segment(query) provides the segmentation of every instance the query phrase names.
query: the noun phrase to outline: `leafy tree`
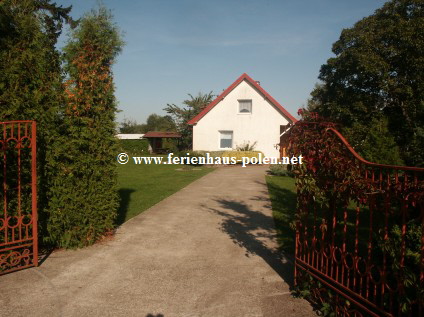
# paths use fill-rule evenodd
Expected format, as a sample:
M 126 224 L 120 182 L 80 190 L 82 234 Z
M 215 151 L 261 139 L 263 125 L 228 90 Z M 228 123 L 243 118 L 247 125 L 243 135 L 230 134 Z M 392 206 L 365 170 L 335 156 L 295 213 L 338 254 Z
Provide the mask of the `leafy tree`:
M 58 147 L 53 154 L 56 158 L 57 177 L 50 198 L 48 230 L 49 228 L 49 241 L 56 245 L 64 247 L 79 247 L 93 243 L 106 232 L 113 228 L 118 204 L 116 184 L 116 164 L 117 142 L 115 136 L 115 115 L 117 111 L 112 73 L 112 66 L 124 45 L 118 28 L 113 22 L 110 12 L 101 6 L 98 10 L 93 10 L 81 19 L 77 28 L 71 33 L 71 37 L 64 49 L 65 67 L 68 76 L 65 87 L 66 108 L 62 115 L 62 131 L 59 141 L 63 145 Z
M 343 30 L 339 39 L 333 46 L 334 58 L 330 58 L 321 68 L 319 78 L 322 82 L 312 93 L 309 108 L 334 121 L 340 123 L 349 140 L 361 154 L 367 155 L 374 151 L 375 141 L 387 155 L 371 156 L 376 160 L 383 163 L 402 163 L 399 157 L 408 165 L 424 166 L 424 31 L 424 2 L 420 0 L 391 0 L 373 14 L 359 21 L 352 28 Z
M 156 114 L 152 114 L 147 118 L 145 128 L 145 132 L 152 131 L 176 131 L 177 128 L 175 123 L 171 116 L 167 115 L 165 116 L 161 116 Z
M 362 141 L 366 146 L 361 146 L 361 155 L 368 160 L 372 162 L 379 162 L 385 164 L 402 165 L 403 161 L 400 155 L 401 151 L 396 143 L 393 135 L 388 131 L 388 119 L 383 117 L 384 118 L 373 118 L 364 132 L 364 137 Z M 351 136 L 359 131 L 363 131 L 364 126 L 357 126 L 357 124 L 353 124 L 351 128 L 345 128 L 344 130 L 347 135 Z
M 120 133 L 127 134 L 140 134 L 144 133 L 145 129 L 145 125 L 143 124 L 138 124 L 137 121 L 128 119 L 124 119 L 119 128 Z
M 134 120 L 124 119 L 120 126 L 120 133 L 130 133 L 128 134 L 137 133 L 145 133 L 149 131 L 176 131 L 176 125 L 171 116 L 167 115 L 166 116 L 162 116 L 155 114 L 151 114 L 147 119 L 145 124 L 139 124 Z
M 207 93 L 209 94 L 204 94 L 200 93 L 196 96 L 189 94 L 190 99 L 184 100 L 183 102 L 183 106 L 181 107 L 174 104 L 167 104 L 167 107 L 163 109 L 172 117 L 177 126 L 177 130 L 182 134 L 182 139 L 180 144 L 182 148 L 186 149 L 190 149 L 192 146 L 192 127 L 187 124 L 187 122 L 199 113 L 213 100 L 214 96 L 212 92 Z

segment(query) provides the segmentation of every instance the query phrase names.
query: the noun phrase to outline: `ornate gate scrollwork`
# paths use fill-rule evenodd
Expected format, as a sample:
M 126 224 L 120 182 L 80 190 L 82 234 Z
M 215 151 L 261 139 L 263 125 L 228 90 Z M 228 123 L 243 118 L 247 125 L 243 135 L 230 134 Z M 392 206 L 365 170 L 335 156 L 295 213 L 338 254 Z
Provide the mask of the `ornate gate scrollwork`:
M 36 175 L 36 123 L 32 121 L 13 121 L 9 122 L 0 122 L 0 238 L 0 275 L 25 268 L 38 265 L 37 218 Z
M 337 316 L 424 316 L 424 168 L 385 165 L 369 162 L 360 157 L 331 123 L 320 122 L 318 118 L 312 118 L 311 122 L 299 121 L 290 129 L 289 155 L 302 155 L 304 164 L 295 168 L 298 203 L 296 226 L 295 277 L 297 285 L 300 289 L 306 290 L 313 302 L 330 304 Z

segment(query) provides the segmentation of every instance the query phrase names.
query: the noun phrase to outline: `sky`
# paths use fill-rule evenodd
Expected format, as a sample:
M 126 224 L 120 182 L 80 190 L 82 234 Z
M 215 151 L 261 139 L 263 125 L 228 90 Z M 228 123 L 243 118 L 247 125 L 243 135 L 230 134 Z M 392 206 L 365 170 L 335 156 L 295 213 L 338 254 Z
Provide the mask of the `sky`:
M 112 11 L 115 22 L 121 30 L 126 43 L 113 68 L 118 103 L 120 111 L 117 116 L 118 123 L 128 119 L 143 123 L 151 113 L 165 115 L 164 109 L 169 102 L 178 105 L 189 98 L 188 94 L 209 93 L 219 94 L 237 79 L 241 74 L 246 73 L 255 80 L 260 81 L 262 87 L 296 118 L 298 109 L 305 105 L 318 79 L 320 67 L 330 58 L 334 56 L 331 51 L 332 45 L 339 37 L 342 30 L 351 27 L 362 18 L 370 15 L 384 4 L 384 0 L 219 0 L 212 1 L 197 0 L 102 0 L 103 4 Z M 72 5 L 71 15 L 76 19 L 97 6 L 98 0 L 52 0 L 59 5 L 67 6 Z M 61 39 L 61 45 L 66 39 L 65 32 Z

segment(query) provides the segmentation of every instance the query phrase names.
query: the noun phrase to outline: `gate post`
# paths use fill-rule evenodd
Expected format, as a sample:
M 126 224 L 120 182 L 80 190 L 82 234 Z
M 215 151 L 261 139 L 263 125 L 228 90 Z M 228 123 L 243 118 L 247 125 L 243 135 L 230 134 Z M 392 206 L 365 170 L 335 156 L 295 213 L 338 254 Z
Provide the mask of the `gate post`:
M 38 266 L 38 223 L 37 200 L 37 184 L 36 155 L 37 151 L 36 142 L 36 135 L 37 129 L 35 120 L 32 123 L 32 128 L 31 149 L 31 154 L 32 166 L 31 164 L 32 172 L 31 178 L 32 196 L 32 214 L 34 223 L 33 226 L 33 250 L 34 256 L 33 260 L 34 266 Z

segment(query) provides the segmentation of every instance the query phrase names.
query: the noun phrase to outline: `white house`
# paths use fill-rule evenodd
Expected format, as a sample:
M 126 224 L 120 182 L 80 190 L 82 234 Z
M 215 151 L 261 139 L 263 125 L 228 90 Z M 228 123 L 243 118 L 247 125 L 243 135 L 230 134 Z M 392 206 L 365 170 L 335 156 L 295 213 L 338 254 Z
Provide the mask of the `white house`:
M 280 143 L 280 135 L 281 127 L 298 121 L 260 86 L 259 82 L 255 81 L 246 74 L 243 74 L 230 86 L 225 90 L 201 112 L 187 123 L 193 126 L 193 150 L 218 151 L 235 149 L 239 146 L 243 145 L 247 143 L 252 144 L 256 142 L 255 150 L 262 151 L 266 157 L 278 157 L 280 154 L 276 145 Z

